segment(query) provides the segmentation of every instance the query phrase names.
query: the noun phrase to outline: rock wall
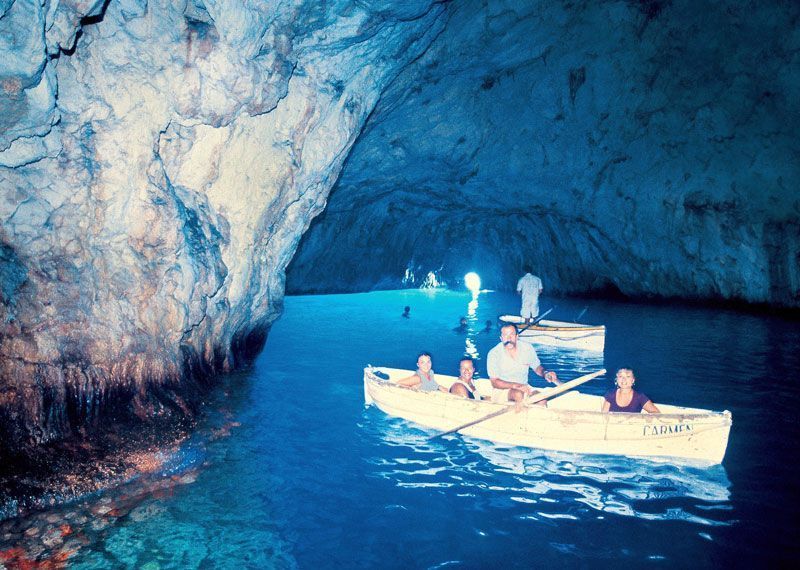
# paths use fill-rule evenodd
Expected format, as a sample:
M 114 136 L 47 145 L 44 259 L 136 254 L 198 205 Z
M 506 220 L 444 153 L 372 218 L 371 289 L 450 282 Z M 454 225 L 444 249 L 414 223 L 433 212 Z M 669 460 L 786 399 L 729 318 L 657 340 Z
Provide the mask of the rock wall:
M 513 287 L 524 263 L 531 263 L 551 292 L 573 293 L 612 289 L 628 295 L 737 300 L 800 307 L 800 53 L 800 4 L 793 2 L 726 2 L 682 0 L 527 2 L 471 0 L 450 5 L 448 25 L 424 55 L 403 71 L 383 96 L 352 151 L 326 209 L 307 232 L 287 274 L 289 292 L 365 290 L 374 287 L 396 288 L 409 267 L 418 276 L 439 268 L 445 281 L 455 282 L 468 270 L 478 271 L 489 288 Z
M 444 6 L 425 0 L 402 2 L 270 2 L 229 0 L 93 0 L 0 0 L 0 377 L 0 454 L 98 426 L 103 420 L 191 414 L 193 385 L 205 377 L 241 366 L 261 348 L 270 324 L 280 312 L 284 290 L 284 271 L 311 219 L 319 213 L 350 149 L 383 90 L 400 69 L 421 54 L 444 26 Z

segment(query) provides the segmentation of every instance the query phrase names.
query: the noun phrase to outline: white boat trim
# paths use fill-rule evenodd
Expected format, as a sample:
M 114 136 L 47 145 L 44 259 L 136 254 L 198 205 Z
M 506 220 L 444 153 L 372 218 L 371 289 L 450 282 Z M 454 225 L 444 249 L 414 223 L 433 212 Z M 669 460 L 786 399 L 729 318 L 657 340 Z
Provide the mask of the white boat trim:
M 591 325 L 544 319 L 533 325 L 527 325 L 524 318 L 514 315 L 500 315 L 499 320 L 504 323 L 515 324 L 519 333 L 519 338 L 530 343 L 597 352 L 603 352 L 605 341 L 605 325 Z

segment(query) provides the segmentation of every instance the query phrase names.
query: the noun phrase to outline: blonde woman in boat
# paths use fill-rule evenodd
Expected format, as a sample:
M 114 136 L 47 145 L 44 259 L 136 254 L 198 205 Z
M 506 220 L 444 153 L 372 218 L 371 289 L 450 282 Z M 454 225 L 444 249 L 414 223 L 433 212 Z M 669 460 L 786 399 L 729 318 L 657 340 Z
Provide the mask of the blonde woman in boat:
M 629 368 L 620 368 L 616 374 L 615 389 L 611 390 L 605 394 L 601 409 L 604 412 L 617 412 L 640 413 L 643 409 L 649 413 L 660 413 L 660 411 L 646 395 L 632 388 L 636 380 L 633 370 Z
M 459 377 L 450 387 L 449 392 L 451 394 L 470 399 L 481 400 L 482 398 L 479 394 L 473 380 L 475 370 L 474 365 L 474 360 L 470 357 L 463 357 L 459 364 Z
M 418 355 L 417 362 L 417 371 L 412 375 L 397 381 L 397 384 L 403 386 L 422 391 L 427 392 L 441 391 L 446 392 L 447 390 L 439 385 L 434 378 L 434 372 L 432 368 L 432 358 L 429 352 L 422 352 Z

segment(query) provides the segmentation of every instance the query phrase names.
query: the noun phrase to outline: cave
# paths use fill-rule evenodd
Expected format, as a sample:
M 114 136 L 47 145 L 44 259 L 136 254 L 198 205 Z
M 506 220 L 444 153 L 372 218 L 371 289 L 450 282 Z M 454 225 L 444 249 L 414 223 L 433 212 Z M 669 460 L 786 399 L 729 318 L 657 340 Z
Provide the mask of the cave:
M 544 7 L 533 3 L 468 3 L 451 6 L 447 25 L 421 56 L 403 69 L 384 91 L 348 157 L 325 207 L 305 234 L 287 273 L 287 291 L 301 293 L 399 288 L 408 269 L 419 284 L 431 270 L 455 286 L 470 269 L 478 270 L 490 288 L 513 288 L 525 262 L 532 263 L 549 287 L 566 295 L 620 293 L 630 297 L 729 300 L 786 307 L 798 306 L 798 145 L 792 134 L 797 126 L 796 83 L 781 39 L 783 26 L 795 21 L 798 14 L 741 6 L 708 7 L 700 17 L 693 3 L 644 1 L 598 5 L 577 2 Z
M 95 436 L 115 424 L 192 418 L 214 378 L 247 367 L 259 353 L 289 294 L 355 292 L 420 286 L 430 273 L 455 288 L 467 271 L 479 271 L 487 288 L 512 289 L 525 264 L 531 264 L 554 294 L 734 303 L 791 311 L 800 307 L 800 128 L 798 4 L 780 1 L 740 3 L 638 0 L 607 2 L 308 2 L 295 5 L 225 2 L 1 0 L 0 10 L 0 322 L 0 454 L 21 458 L 56 442 Z

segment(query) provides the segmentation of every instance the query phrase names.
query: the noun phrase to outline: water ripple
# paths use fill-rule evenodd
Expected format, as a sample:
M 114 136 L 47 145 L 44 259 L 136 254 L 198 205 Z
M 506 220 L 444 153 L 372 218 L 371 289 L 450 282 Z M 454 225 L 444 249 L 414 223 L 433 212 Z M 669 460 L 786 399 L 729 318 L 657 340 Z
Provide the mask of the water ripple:
M 466 496 L 491 499 L 486 495 L 498 495 L 517 505 L 536 505 L 534 511 L 521 514 L 521 518 L 578 520 L 608 513 L 645 520 L 679 520 L 706 526 L 728 526 L 734 522 L 730 517 L 730 482 L 723 466 L 703 467 L 687 464 L 672 464 L 613 456 L 584 455 L 505 446 L 470 438 L 430 441 L 430 436 L 436 433 L 399 419 L 368 412 L 372 416 L 364 425 L 380 443 L 375 456 L 366 459 L 373 469 L 370 475 L 391 481 L 398 487 L 423 489 L 456 488 Z

